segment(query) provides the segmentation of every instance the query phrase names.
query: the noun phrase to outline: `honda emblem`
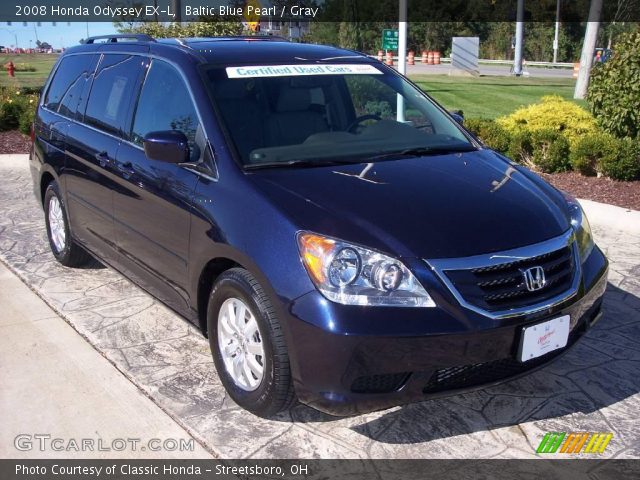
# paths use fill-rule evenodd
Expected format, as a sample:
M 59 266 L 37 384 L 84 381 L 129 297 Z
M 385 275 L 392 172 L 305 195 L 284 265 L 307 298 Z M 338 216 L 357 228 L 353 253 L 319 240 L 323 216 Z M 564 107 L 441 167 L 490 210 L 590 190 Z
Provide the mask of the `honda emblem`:
M 521 270 L 524 279 L 524 283 L 528 291 L 536 291 L 542 289 L 546 285 L 546 281 L 544 269 L 539 266 L 535 266 L 525 270 Z

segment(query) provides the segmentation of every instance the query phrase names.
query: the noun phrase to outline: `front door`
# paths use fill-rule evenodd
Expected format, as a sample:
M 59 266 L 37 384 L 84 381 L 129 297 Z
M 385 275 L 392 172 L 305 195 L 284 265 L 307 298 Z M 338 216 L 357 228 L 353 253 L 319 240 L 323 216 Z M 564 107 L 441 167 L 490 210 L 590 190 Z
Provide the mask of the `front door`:
M 193 102 L 186 85 L 177 70 L 167 63 L 160 60 L 151 60 L 134 116 L 129 142 L 123 143 L 118 152 L 117 167 L 120 173 L 119 186 L 114 197 L 114 213 L 117 243 L 122 254 L 133 263 L 128 274 L 144 276 L 143 281 L 168 304 L 179 311 L 188 307 L 189 299 L 186 290 L 188 275 L 188 259 L 192 196 L 198 180 L 197 174 L 178 165 L 151 160 L 146 157 L 143 147 L 143 139 L 149 132 L 175 130 L 183 132 L 189 140 L 191 162 L 198 162 L 204 149 L 204 137 Z

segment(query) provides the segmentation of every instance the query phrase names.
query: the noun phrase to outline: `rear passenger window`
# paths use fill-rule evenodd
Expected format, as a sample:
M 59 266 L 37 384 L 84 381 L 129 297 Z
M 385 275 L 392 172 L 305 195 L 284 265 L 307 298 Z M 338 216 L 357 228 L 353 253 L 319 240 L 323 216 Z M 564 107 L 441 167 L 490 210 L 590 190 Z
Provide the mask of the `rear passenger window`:
M 135 90 L 142 67 L 142 59 L 138 56 L 110 54 L 105 54 L 95 75 L 85 114 L 85 122 L 109 133 L 118 134 L 124 130 L 128 111 L 132 96 Z
M 70 118 L 75 118 L 78 105 L 84 91 L 88 84 L 88 80 L 95 69 L 97 59 L 97 55 L 71 55 L 63 58 L 57 70 L 46 95 L 44 102 L 44 106 L 48 109 L 61 114 Z
M 196 145 L 201 144 L 202 130 L 199 126 L 198 117 L 192 99 L 184 82 L 176 70 L 165 62 L 154 60 L 151 65 L 148 73 L 139 99 L 132 132 L 132 141 L 138 145 L 142 145 L 144 138 L 149 132 L 158 131 L 176 130 L 184 133 L 189 141 L 192 162 L 199 160 L 201 149 Z

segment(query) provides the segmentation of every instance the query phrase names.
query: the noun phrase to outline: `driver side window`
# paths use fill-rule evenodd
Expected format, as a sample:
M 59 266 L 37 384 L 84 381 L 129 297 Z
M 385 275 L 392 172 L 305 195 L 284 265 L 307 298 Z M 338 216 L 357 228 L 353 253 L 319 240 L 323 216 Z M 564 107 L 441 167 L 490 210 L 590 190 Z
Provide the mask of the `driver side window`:
M 191 162 L 197 162 L 200 158 L 202 149 L 198 146 L 202 144 L 202 131 L 194 105 L 186 85 L 176 70 L 170 65 L 163 61 L 153 60 L 149 68 L 139 100 L 136 112 L 131 135 L 132 141 L 138 145 L 142 145 L 144 138 L 149 132 L 158 131 L 175 130 L 184 133 L 189 142 Z

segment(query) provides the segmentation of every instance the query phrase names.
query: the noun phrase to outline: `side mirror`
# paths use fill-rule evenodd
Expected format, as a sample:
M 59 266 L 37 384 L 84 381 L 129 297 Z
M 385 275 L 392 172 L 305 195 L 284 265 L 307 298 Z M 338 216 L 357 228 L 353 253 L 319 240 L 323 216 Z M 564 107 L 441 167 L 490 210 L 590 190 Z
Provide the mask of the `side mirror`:
M 461 125 L 463 125 L 464 121 L 464 114 L 462 110 L 451 110 L 453 111 L 449 111 L 449 113 L 455 121 Z
M 149 132 L 145 137 L 143 143 L 144 150 L 147 157 L 152 160 L 168 163 L 176 164 L 185 163 L 189 161 L 190 156 L 188 140 L 185 134 L 181 132 L 172 130 L 162 131 Z

